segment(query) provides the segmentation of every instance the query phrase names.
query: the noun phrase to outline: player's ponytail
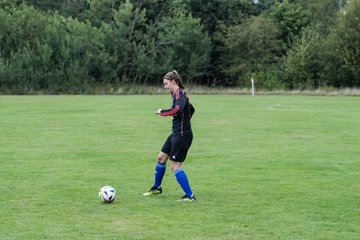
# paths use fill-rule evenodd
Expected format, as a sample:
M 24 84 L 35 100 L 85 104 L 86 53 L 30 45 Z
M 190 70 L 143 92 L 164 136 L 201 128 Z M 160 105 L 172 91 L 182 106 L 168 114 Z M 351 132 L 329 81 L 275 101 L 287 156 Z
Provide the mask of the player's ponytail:
M 180 76 L 176 70 L 174 70 L 172 71 L 167 73 L 164 77 L 164 79 L 170 80 L 174 80 L 181 89 L 185 89 L 184 85 L 183 84 L 182 80 Z

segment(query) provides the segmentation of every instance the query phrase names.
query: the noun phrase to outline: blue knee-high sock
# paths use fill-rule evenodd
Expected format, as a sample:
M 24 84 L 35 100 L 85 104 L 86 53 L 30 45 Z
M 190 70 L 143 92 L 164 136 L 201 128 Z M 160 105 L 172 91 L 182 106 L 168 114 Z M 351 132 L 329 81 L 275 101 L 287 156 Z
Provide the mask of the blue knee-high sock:
M 178 182 L 184 191 L 187 196 L 191 197 L 193 194 L 186 174 L 182 168 L 178 169 L 174 172 L 174 173 Z
M 159 162 L 158 162 L 155 169 L 155 180 L 154 187 L 158 188 L 159 187 L 161 186 L 162 180 L 166 170 L 166 164 L 167 163 L 163 164 Z

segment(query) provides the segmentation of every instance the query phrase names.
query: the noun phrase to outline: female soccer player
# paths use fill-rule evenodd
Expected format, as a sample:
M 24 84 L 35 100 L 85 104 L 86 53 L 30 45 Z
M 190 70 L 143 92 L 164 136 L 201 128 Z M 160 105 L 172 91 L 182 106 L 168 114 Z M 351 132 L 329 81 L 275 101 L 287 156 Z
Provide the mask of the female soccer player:
M 182 167 L 182 163 L 184 162 L 193 139 L 193 137 L 190 120 L 195 110 L 184 90 L 184 86 L 180 77 L 177 71 L 173 70 L 165 75 L 163 79 L 164 88 L 168 90 L 172 96 L 172 105 L 171 109 L 158 109 L 156 113 L 162 116 L 173 116 L 172 125 L 172 132 L 165 142 L 157 158 L 157 164 L 155 170 L 155 180 L 154 184 L 149 191 L 143 194 L 145 196 L 149 196 L 162 193 L 161 183 L 166 169 L 166 163 L 169 158 L 171 161 L 171 168 L 178 182 L 186 194 L 178 201 L 187 202 L 192 202 L 196 200 L 191 188 L 186 174 Z

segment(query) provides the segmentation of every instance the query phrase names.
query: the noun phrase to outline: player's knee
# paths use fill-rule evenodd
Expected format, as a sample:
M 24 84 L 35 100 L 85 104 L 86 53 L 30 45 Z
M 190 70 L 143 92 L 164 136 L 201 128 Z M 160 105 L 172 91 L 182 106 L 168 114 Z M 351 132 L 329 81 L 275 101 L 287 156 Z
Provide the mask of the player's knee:
M 182 167 L 182 163 L 180 162 L 172 162 L 171 166 L 170 167 L 173 172 L 174 172 L 181 168 Z
M 168 159 L 168 156 L 163 154 L 159 154 L 157 158 L 157 162 L 159 162 L 163 164 L 165 164 Z
M 158 157 L 157 160 L 157 162 L 162 163 L 164 163 L 164 158 L 160 157 Z

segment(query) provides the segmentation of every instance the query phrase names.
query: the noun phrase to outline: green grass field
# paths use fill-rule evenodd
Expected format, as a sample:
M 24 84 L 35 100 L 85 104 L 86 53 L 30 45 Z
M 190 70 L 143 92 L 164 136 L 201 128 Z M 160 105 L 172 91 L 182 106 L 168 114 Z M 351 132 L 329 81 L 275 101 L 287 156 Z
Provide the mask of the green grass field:
M 155 115 L 156 108 L 168 108 L 171 100 L 169 95 L 133 96 L 0 96 L 0 239 L 207 239 L 360 239 L 360 99 L 355 97 L 265 96 L 194 95 L 190 96 L 196 110 L 193 120 L 194 141 L 184 166 L 197 199 L 195 203 L 180 203 L 176 201 L 183 193 L 169 167 L 163 181 L 163 194 L 148 198 L 141 195 L 152 186 L 157 153 L 171 130 L 171 118 L 163 118 Z M 101 204 L 97 196 L 99 188 L 105 185 L 113 185 L 117 190 L 117 200 L 111 204 Z

